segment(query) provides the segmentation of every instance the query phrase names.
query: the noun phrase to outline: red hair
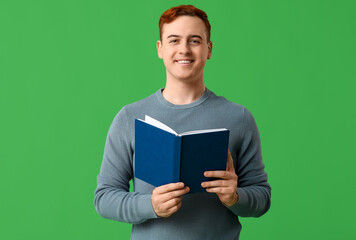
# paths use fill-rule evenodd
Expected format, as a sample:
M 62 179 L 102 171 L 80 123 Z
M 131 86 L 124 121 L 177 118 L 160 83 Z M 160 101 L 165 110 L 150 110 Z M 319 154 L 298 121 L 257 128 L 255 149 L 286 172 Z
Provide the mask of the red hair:
M 210 36 L 211 26 L 208 20 L 207 14 L 203 11 L 197 8 L 192 5 L 179 5 L 181 6 L 173 7 L 165 11 L 161 16 L 159 22 L 159 27 L 160 39 L 162 39 L 162 29 L 164 24 L 173 22 L 174 20 L 180 16 L 186 16 L 199 17 L 204 23 L 206 27 L 207 31 L 207 37 L 208 43 L 210 40 Z

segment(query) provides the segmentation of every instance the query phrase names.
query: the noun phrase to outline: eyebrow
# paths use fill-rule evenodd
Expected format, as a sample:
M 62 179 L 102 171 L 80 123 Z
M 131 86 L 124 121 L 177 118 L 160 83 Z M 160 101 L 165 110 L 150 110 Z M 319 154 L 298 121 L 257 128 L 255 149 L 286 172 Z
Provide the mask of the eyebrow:
M 190 35 L 187 37 L 192 38 L 198 38 L 202 40 L 203 40 L 201 36 L 199 35 Z M 180 35 L 175 35 L 174 34 L 167 36 L 167 40 L 169 38 L 179 37 L 183 37 Z

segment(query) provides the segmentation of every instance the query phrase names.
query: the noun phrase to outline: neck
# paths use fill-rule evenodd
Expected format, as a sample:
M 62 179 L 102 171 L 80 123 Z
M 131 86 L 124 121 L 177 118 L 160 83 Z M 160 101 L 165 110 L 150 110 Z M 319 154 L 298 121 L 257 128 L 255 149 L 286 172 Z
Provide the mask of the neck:
M 205 91 L 205 87 L 204 80 L 200 81 L 192 82 L 186 82 L 178 81 L 180 82 L 172 81 L 168 81 L 167 79 L 166 86 L 162 93 L 164 98 L 169 102 L 176 105 L 182 105 L 189 104 L 197 100 L 203 95 Z

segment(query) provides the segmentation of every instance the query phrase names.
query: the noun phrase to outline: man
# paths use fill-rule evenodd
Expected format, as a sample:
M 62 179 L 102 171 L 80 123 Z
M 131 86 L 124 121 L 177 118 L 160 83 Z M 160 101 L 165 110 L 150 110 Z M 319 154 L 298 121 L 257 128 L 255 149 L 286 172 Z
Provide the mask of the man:
M 157 43 L 158 56 L 163 59 L 166 69 L 166 86 L 147 98 L 124 107 L 115 117 L 108 133 L 102 164 L 95 193 L 95 205 L 99 214 L 106 218 L 133 224 L 131 239 L 238 239 L 241 227 L 237 216 L 256 217 L 263 215 L 270 207 L 270 189 L 262 160 L 259 134 L 254 120 L 249 111 L 242 106 L 217 96 L 204 86 L 204 67 L 207 59 L 211 59 L 212 45 L 210 38 L 210 26 L 206 13 L 190 5 L 184 5 L 172 8 L 163 13 L 159 21 L 160 39 Z M 187 194 L 190 188 L 181 182 L 164 185 L 156 188 L 134 177 L 135 146 L 134 141 L 134 118 L 144 119 L 144 115 L 148 115 L 166 124 L 179 132 L 201 129 L 226 128 L 230 130 L 229 149 L 226 171 L 210 171 L 203 173 L 207 177 L 215 177 L 219 180 L 203 182 L 201 186 L 207 190 L 203 193 Z M 129 192 L 129 182 L 134 178 L 134 192 Z

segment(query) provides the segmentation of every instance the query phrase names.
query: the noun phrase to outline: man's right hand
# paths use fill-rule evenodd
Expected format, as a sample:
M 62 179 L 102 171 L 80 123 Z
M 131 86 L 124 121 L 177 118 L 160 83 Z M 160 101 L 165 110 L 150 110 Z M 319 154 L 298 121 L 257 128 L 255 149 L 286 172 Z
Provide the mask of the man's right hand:
M 153 208 L 157 216 L 164 217 L 168 217 L 179 210 L 181 206 L 182 196 L 190 191 L 189 187 L 188 186 L 184 187 L 184 183 L 180 182 L 176 183 L 174 183 L 163 185 L 154 189 L 152 195 L 152 202 Z

